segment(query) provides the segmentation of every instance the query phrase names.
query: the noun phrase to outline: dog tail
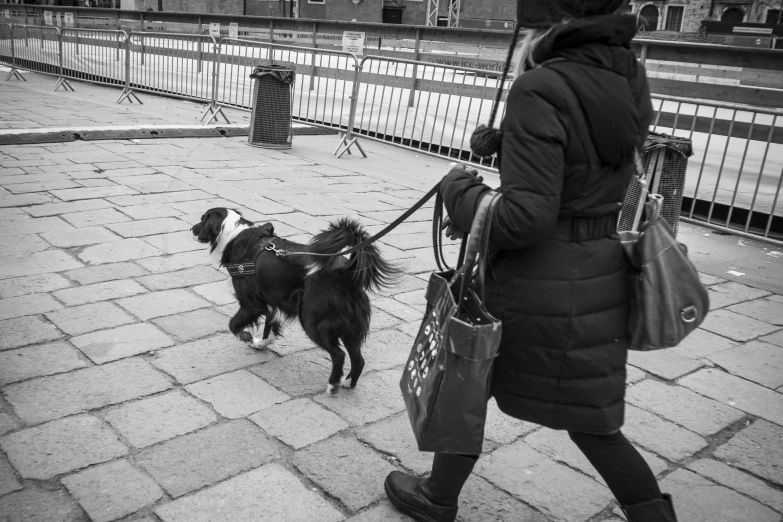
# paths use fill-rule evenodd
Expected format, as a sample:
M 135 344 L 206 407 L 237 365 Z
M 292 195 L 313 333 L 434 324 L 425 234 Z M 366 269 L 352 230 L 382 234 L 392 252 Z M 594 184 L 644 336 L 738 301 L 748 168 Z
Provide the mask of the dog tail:
M 308 276 L 314 275 L 321 271 L 334 271 L 351 274 L 354 282 L 361 289 L 374 291 L 393 285 L 397 280 L 401 272 L 398 267 L 382 258 L 378 249 L 375 244 L 371 244 L 351 254 L 347 261 L 344 256 L 325 257 L 315 256 L 308 268 Z M 324 231 L 314 236 L 310 242 L 308 250 L 312 253 L 327 254 L 333 254 L 350 248 L 364 241 L 370 237 L 366 231 L 356 220 L 349 218 L 342 218 L 334 222 Z

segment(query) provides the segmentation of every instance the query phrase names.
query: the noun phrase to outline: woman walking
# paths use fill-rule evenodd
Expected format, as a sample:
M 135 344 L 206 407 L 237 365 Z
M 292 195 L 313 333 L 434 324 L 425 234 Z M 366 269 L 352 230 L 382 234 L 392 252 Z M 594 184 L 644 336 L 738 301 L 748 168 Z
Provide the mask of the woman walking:
M 623 0 L 518 0 L 517 26 L 528 29 L 522 42 L 517 77 L 508 95 L 499 156 L 501 198 L 494 214 L 490 233 L 491 265 L 486 296 L 488 310 L 503 322 L 503 337 L 494 372 L 493 394 L 500 409 L 510 416 L 557 430 L 565 430 L 606 482 L 631 522 L 670 522 L 676 520 L 670 496 L 662 494 L 649 466 L 621 432 L 624 416 L 628 312 L 627 266 L 616 231 L 618 215 L 634 170 L 634 153 L 641 148 L 653 115 L 645 71 L 629 47 L 636 30 L 636 17 L 616 14 Z M 386 477 L 386 492 L 393 505 L 418 521 L 445 522 L 456 520 L 459 493 L 479 456 L 435 454 L 431 476 L 421 479 L 396 471 Z M 441 182 L 441 193 L 453 226 L 462 231 L 469 231 L 479 199 L 490 189 L 470 170 L 455 167 Z

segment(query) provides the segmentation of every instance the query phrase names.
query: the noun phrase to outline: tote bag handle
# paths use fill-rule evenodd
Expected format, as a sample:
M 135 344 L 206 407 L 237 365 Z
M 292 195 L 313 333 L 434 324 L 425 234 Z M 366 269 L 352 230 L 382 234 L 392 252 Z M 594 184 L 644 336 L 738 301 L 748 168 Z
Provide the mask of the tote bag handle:
M 484 274 L 486 267 L 486 258 L 489 234 L 491 226 L 492 212 L 500 196 L 498 192 L 492 191 L 485 194 L 482 198 L 474 217 L 468 241 L 463 264 L 459 271 L 461 275 L 461 283 L 458 306 L 461 304 L 473 277 L 473 273 L 477 260 L 479 260 L 479 274 L 474 286 L 478 296 L 483 302 L 485 281 Z

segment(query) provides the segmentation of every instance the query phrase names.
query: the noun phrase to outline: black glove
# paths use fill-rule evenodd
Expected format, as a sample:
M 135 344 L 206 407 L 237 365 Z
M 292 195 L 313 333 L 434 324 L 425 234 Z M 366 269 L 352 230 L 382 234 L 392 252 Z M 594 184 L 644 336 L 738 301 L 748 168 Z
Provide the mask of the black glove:
M 441 181 L 441 187 L 459 178 L 467 176 L 474 177 L 478 183 L 483 183 L 483 178 L 477 170 L 464 164 L 456 164 Z M 450 217 L 446 216 L 443 220 L 440 230 L 444 230 L 447 237 L 452 240 L 457 240 L 463 238 L 464 232 L 455 225 Z

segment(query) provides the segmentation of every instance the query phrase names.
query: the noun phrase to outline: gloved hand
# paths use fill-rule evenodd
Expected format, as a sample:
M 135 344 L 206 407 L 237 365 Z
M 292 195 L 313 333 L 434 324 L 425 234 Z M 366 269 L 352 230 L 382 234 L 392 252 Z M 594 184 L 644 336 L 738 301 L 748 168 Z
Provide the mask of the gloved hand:
M 483 177 L 479 175 L 478 170 L 465 164 L 455 164 L 451 169 L 447 175 L 443 178 L 441 183 L 445 184 L 450 182 L 456 178 L 461 177 L 468 175 L 472 176 L 476 178 L 479 183 L 483 182 Z
M 441 185 L 442 187 L 456 179 L 467 175 L 475 178 L 478 183 L 483 183 L 483 178 L 477 170 L 465 164 L 456 164 L 442 180 Z M 450 217 L 446 216 L 443 220 L 441 230 L 444 230 L 447 237 L 452 240 L 457 240 L 462 238 L 465 233 L 455 225 Z

